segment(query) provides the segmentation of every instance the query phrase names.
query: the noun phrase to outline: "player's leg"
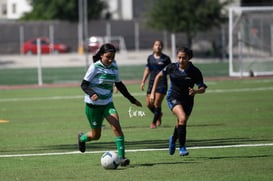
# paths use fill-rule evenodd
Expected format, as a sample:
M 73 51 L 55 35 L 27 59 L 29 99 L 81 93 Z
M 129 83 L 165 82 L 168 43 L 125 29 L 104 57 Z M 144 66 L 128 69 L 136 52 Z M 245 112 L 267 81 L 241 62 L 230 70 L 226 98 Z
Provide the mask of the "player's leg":
M 102 112 L 103 114 L 104 107 L 100 107 L 92 106 L 88 104 L 86 104 L 85 112 L 91 128 L 91 130 L 86 133 L 79 133 L 78 136 L 78 143 L 79 149 L 81 152 L 85 152 L 86 148 L 85 143 L 92 140 L 97 140 L 100 138 L 101 134 L 101 130 L 102 122 L 104 118 Z
M 175 114 L 177 118 L 177 122 L 176 129 L 174 132 L 174 135 L 177 135 L 178 141 L 179 139 L 180 150 L 180 154 L 181 156 L 185 156 L 189 154 L 187 150 L 186 149 L 185 142 L 186 144 L 186 128 L 188 117 L 188 115 L 186 114 L 182 105 L 176 105 L 172 110 L 174 114 Z M 175 140 L 175 136 L 173 136 L 174 138 Z
M 125 150 L 124 135 L 119 121 L 119 117 L 117 112 L 113 104 L 109 104 L 106 109 L 104 114 L 112 129 L 115 136 L 115 143 L 117 148 L 118 154 L 118 155 L 120 158 L 121 162 L 121 166 L 125 166 L 129 165 L 130 161 L 130 160 L 125 157 Z
M 165 94 L 160 93 L 156 92 L 155 94 L 154 107 L 155 107 L 154 111 L 155 109 L 154 113 L 153 124 L 157 124 L 155 125 L 160 126 L 161 124 L 161 118 L 163 114 L 162 113 L 161 107 L 163 99 L 164 99 L 165 95 Z
M 154 113 L 155 109 L 154 105 L 150 100 L 150 94 L 148 94 L 147 93 L 146 98 L 145 102 L 146 100 L 146 105 L 149 110 L 153 113 Z
M 147 94 L 146 97 L 146 105 L 149 110 L 154 114 L 155 112 L 155 108 L 154 103 L 150 101 L 150 94 Z M 154 122 L 153 124 L 153 120 L 150 126 L 151 130 L 152 129 L 156 128 L 156 124 Z

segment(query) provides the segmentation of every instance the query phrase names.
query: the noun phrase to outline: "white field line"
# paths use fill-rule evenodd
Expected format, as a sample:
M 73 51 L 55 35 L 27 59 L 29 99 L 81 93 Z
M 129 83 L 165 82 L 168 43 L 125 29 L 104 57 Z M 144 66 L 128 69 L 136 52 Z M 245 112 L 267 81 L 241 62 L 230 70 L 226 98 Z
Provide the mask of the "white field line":
M 189 150 L 206 149 L 216 149 L 231 148 L 250 147 L 260 147 L 273 146 L 273 143 L 265 143 L 263 144 L 246 144 L 232 145 L 214 146 L 202 146 L 192 147 L 188 147 Z M 82 154 L 80 151 L 74 151 L 72 152 L 68 152 L 50 153 L 46 153 L 22 154 L 0 155 L 0 158 L 6 158 L 21 157 L 25 157 L 44 156 L 48 156 L 65 155 Z M 163 148 L 161 149 L 136 149 L 126 150 L 126 152 L 141 152 L 158 151 L 166 151 L 169 149 L 167 148 Z M 109 150 L 105 150 L 103 151 L 88 151 L 83 154 L 94 154 L 103 153 Z
M 82 95 L 80 96 L 60 96 L 44 97 L 37 97 L 21 98 L 8 98 L 0 99 L 0 102 L 10 102 L 25 101 L 35 101 L 50 100 L 60 100 L 71 99 L 75 99 L 84 98 L 84 96 Z
M 61 96 L 43 97 L 38 97 L 20 98 L 4 98 L 0 99 L 0 102 L 8 102 L 27 101 L 43 101 L 56 100 L 75 99 L 83 99 L 84 95 L 76 95 L 74 96 Z M 206 93 L 226 93 L 243 92 L 247 92 L 264 91 L 273 90 L 273 87 L 259 87 L 255 88 L 249 88 L 231 89 L 221 89 L 207 90 Z M 141 92 L 139 93 L 132 93 L 132 95 L 137 96 L 143 96 L 147 94 L 145 92 Z M 114 97 L 118 97 L 123 96 L 120 94 L 114 94 Z

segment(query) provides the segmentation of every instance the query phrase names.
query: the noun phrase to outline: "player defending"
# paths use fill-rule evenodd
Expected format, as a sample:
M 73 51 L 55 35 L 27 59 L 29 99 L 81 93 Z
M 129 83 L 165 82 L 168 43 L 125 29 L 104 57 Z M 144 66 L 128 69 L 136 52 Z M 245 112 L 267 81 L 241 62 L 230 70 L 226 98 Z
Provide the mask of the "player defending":
M 146 67 L 144 71 L 142 81 L 140 86 L 142 90 L 144 90 L 145 82 L 149 75 L 150 75 L 148 88 L 147 90 L 146 99 L 146 105 L 149 109 L 154 115 L 153 120 L 150 126 L 151 129 L 153 129 L 161 125 L 161 121 L 162 114 L 161 107 L 162 101 L 167 91 L 167 79 L 168 78 L 164 77 L 159 80 L 158 86 L 156 89 L 155 94 L 155 98 L 152 103 L 150 99 L 150 95 L 151 91 L 154 81 L 155 77 L 157 74 L 159 72 L 167 65 L 171 63 L 170 57 L 161 52 L 163 48 L 163 44 L 160 40 L 156 40 L 154 43 L 153 48 L 153 54 L 149 55 L 147 61 Z
M 173 134 L 169 139 L 169 154 L 172 155 L 175 153 L 176 147 L 176 143 L 177 139 L 179 140 L 180 152 L 179 151 L 180 156 L 185 156 L 189 154 L 187 150 L 185 145 L 186 141 L 186 128 L 187 122 L 192 110 L 194 103 L 194 95 L 204 93 L 207 87 L 204 83 L 202 74 L 198 68 L 194 66 L 190 60 L 193 56 L 193 51 L 187 48 L 183 47 L 177 50 L 177 62 L 169 65 L 164 69 L 156 76 L 150 97 L 152 102 L 155 98 L 155 94 L 158 83 L 160 78 L 169 75 L 171 84 L 168 91 L 167 100 L 168 105 L 170 109 L 175 115 L 177 119 Z M 198 85 L 195 90 L 194 85 Z

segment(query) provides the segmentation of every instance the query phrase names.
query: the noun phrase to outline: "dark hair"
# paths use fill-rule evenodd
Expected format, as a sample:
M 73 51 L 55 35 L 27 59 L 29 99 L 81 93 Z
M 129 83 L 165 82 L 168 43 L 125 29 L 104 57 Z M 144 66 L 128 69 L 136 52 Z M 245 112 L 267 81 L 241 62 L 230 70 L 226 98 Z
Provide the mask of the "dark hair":
M 193 55 L 193 51 L 191 49 L 184 47 L 181 47 L 177 48 L 177 55 L 179 52 L 183 52 L 187 54 L 185 55 L 187 55 L 189 60 L 192 59 Z
M 154 42 L 155 45 L 155 42 L 159 42 L 161 44 L 162 48 L 164 48 L 164 44 L 163 44 L 162 40 L 158 39 L 157 38 Z
M 93 57 L 93 62 L 96 62 L 101 59 L 101 56 L 103 53 L 110 52 L 116 53 L 116 48 L 114 47 L 115 46 L 109 43 L 105 43 L 107 44 L 103 44 L 97 51 Z

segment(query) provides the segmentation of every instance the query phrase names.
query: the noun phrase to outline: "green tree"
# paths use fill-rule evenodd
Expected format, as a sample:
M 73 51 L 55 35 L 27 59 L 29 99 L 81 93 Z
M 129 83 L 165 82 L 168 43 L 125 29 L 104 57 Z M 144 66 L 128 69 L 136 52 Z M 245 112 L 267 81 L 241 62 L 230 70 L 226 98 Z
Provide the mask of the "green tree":
M 228 19 L 222 14 L 224 6 L 230 2 L 229 0 L 220 2 L 220 0 L 160 0 L 156 0 L 151 10 L 147 15 L 147 24 L 151 27 L 158 30 L 166 30 L 171 33 L 185 33 L 187 37 L 187 43 L 190 48 L 192 44 L 192 40 L 195 36 L 197 32 L 206 31 L 216 26 L 216 27 L 222 25 L 220 24 L 224 22 Z
M 73 22 L 78 21 L 78 10 L 79 12 L 78 3 L 79 0 L 32 0 L 32 2 L 33 10 L 30 12 L 25 14 L 21 19 L 24 20 L 65 20 Z M 107 7 L 105 3 L 100 1 L 101 0 L 87 0 L 88 4 L 88 19 L 99 19 L 101 16 L 101 12 Z

